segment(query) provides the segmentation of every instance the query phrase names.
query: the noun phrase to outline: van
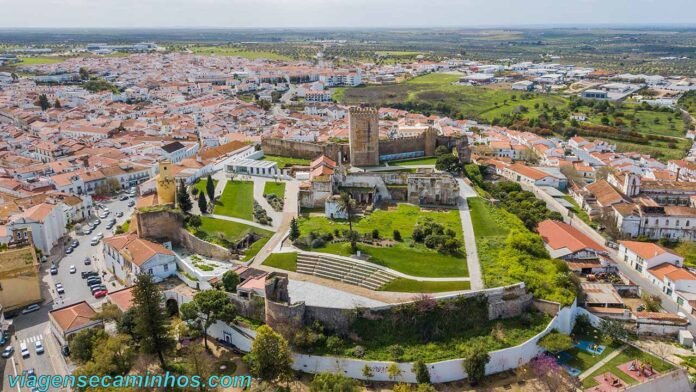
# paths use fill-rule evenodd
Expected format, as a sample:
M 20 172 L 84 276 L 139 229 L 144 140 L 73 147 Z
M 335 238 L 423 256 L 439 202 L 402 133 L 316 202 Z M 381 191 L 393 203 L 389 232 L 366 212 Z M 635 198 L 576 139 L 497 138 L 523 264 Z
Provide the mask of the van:
M 30 353 L 25 342 L 24 344 L 24 342 L 20 344 L 20 350 L 22 358 L 26 358 L 30 356 Z

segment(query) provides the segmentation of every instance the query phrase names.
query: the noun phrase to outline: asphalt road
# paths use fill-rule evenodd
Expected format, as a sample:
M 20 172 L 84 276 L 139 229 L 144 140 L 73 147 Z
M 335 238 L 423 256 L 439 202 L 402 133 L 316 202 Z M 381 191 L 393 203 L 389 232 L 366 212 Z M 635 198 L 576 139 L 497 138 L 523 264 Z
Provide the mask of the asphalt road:
M 48 319 L 49 310 L 85 300 L 97 309 L 105 299 L 94 298 L 81 276 L 81 271 L 103 271 L 102 242 L 95 246 L 90 245 L 91 238 L 101 231 L 108 238 L 116 228 L 106 230 L 107 223 L 113 216 L 119 225 L 129 219 L 134 207 L 127 207 L 128 201 L 113 200 L 102 203 L 110 210 L 109 216 L 103 220 L 91 235 L 81 235 L 71 231 L 70 238 L 79 240 L 79 245 L 70 255 L 61 251 L 62 256 L 56 263 L 58 267 L 58 275 L 50 275 L 50 263 L 46 262 L 41 265 L 41 276 L 45 301 L 39 310 L 25 315 L 18 315 L 12 319 L 15 331 L 8 343 L 16 349 L 12 359 L 0 362 L 0 366 L 4 367 L 4 375 L 2 391 L 11 391 L 7 379 L 8 375 L 20 374 L 25 370 L 33 368 L 37 375 L 46 374 L 68 374 L 74 369 L 74 365 L 65 359 L 60 352 L 60 347 L 56 338 L 50 333 Z M 107 274 L 104 282 L 110 292 L 122 287 Z M 26 343 L 30 353 L 30 357 L 22 358 L 19 352 L 21 343 Z M 40 355 L 35 352 L 35 341 L 41 341 L 46 352 Z M 55 283 L 61 283 L 66 291 L 62 296 L 55 291 Z M 76 266 L 77 272 L 72 274 L 68 271 L 71 265 Z M 94 257 L 90 265 L 84 265 L 84 259 Z M 125 214 L 119 218 L 115 216 L 119 211 Z M 54 392 L 60 389 L 49 389 Z M 98 215 L 103 210 L 98 209 Z

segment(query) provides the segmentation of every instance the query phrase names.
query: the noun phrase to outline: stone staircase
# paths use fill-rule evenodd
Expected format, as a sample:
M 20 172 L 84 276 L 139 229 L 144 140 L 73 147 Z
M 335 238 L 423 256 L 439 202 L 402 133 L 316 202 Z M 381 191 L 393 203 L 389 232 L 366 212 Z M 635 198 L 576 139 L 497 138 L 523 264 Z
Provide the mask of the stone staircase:
M 298 255 L 296 272 L 338 281 L 374 290 L 378 290 L 387 283 L 397 278 L 395 275 L 376 266 L 373 266 L 366 263 L 336 257 L 329 255 L 320 255 L 301 252 Z

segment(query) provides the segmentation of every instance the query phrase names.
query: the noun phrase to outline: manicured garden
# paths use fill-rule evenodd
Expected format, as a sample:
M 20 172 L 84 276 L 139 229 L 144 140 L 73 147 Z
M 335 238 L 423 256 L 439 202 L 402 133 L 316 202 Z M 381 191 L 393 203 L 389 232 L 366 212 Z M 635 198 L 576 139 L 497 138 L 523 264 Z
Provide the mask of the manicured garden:
M 287 253 L 273 253 L 267 257 L 263 264 L 272 267 L 282 269 L 290 271 L 296 271 L 297 263 L 297 252 L 289 252 Z
M 435 222 L 445 231 L 451 233 L 460 243 L 462 238 L 461 227 L 458 210 L 442 210 L 438 211 L 422 210 L 416 205 L 401 204 L 387 209 L 379 209 L 362 218 L 354 218 L 353 230 L 363 236 L 379 237 L 372 242 L 380 245 L 373 245 L 363 242 L 357 242 L 357 248 L 362 253 L 370 256 L 369 261 L 413 276 L 436 277 L 468 277 L 468 269 L 462 246 L 457 252 L 444 253 L 430 248 L 423 243 L 414 241 L 413 234 L 417 226 Z M 349 230 L 349 223 L 344 220 L 332 220 L 322 216 L 320 217 L 303 217 L 298 220 L 301 236 L 314 235 L 331 237 L 322 242 L 322 246 L 300 246 L 307 250 L 349 256 L 354 253 L 349 242 L 337 239 Z M 394 238 L 397 231 L 399 238 Z
M 229 216 L 253 221 L 253 181 L 228 181 L 222 193 L 215 202 L 214 213 L 216 214 Z
M 234 243 L 240 240 L 246 235 L 250 233 L 256 234 L 263 238 L 272 236 L 273 232 L 255 227 L 236 222 L 230 221 L 203 216 L 201 218 L 201 226 L 196 229 L 190 229 L 196 236 L 207 241 L 219 244 L 225 246 L 229 243 Z
M 437 158 L 435 157 L 428 157 L 426 158 L 421 158 L 405 160 L 395 161 L 390 161 L 388 166 L 413 166 L 426 165 L 430 165 L 435 166 Z
M 308 166 L 312 162 L 307 159 L 296 158 L 277 156 L 269 155 L 265 155 L 261 160 L 271 161 L 277 163 L 279 170 L 290 166 Z
M 617 367 L 631 361 L 636 360 L 642 363 L 649 363 L 657 373 L 663 373 L 674 369 L 673 365 L 654 356 L 648 353 L 631 346 L 629 346 L 620 353 L 583 380 L 583 387 L 590 388 L 599 385 L 594 378 L 607 372 L 611 372 L 615 376 L 619 378 L 629 385 L 633 385 L 638 384 L 638 381 L 622 370 Z
M 418 281 L 409 279 L 399 278 L 388 283 L 379 289 L 382 291 L 401 292 L 426 293 L 433 293 L 454 291 L 471 290 L 470 281 Z
M 193 188 L 197 189 L 199 193 L 202 192 L 206 194 L 207 197 L 207 188 L 206 190 L 207 183 L 207 179 L 203 178 L 197 181 L 193 186 Z M 212 180 L 214 185 L 217 186 L 217 180 L 214 179 Z
M 274 182 L 270 181 L 265 183 L 264 188 L 263 194 L 266 195 L 271 194 L 275 194 L 278 198 L 282 199 L 284 198 L 286 185 L 284 182 Z

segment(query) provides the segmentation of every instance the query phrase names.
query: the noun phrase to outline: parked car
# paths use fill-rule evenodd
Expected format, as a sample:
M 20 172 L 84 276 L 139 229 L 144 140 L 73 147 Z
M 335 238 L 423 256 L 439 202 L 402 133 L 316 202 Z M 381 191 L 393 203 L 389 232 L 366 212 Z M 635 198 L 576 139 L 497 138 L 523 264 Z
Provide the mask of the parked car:
M 79 241 L 75 239 L 75 240 L 72 241 L 71 244 L 72 247 L 75 248 L 79 246 Z
M 95 298 L 101 298 L 105 296 L 108 292 L 105 290 L 102 290 L 95 292 L 94 295 Z
M 89 228 L 86 228 L 83 232 L 84 235 L 88 235 L 92 233 L 93 229 L 91 227 L 87 227 Z
M 115 224 L 113 223 L 108 223 L 106 227 L 107 230 L 111 230 Z
M 76 267 L 73 265 L 72 264 L 69 268 L 69 273 L 72 274 L 73 274 L 77 272 Z
M 20 346 L 20 350 L 22 358 L 26 358 L 30 356 L 30 353 L 26 344 L 27 343 L 21 343 Z
M 50 274 L 53 275 L 57 275 L 58 273 L 58 268 L 54 265 L 50 267 Z
M 27 314 L 36 311 L 40 309 L 40 305 L 36 304 L 33 304 L 26 307 L 26 308 L 22 310 L 22 314 Z
M 65 345 L 61 347 L 61 351 L 62 355 L 67 356 L 65 357 L 69 356 L 70 352 L 69 347 L 68 345 Z
M 14 348 L 11 346 L 7 346 L 3 351 L 1 355 L 3 359 L 4 358 L 8 358 L 11 357 L 14 352 Z
M 81 274 L 82 278 L 85 279 L 86 279 L 93 276 L 94 277 L 98 277 L 98 273 L 94 271 L 83 271 Z
M 104 238 L 104 236 L 103 232 L 99 232 L 97 235 L 97 236 L 100 240 Z
M 90 277 L 92 278 L 88 278 L 86 284 L 90 287 L 95 285 L 102 284 L 102 282 L 100 278 L 94 277 Z
M 60 283 L 56 283 L 55 288 L 56 286 L 56 292 L 60 294 L 64 294 L 65 292 L 62 284 Z
M 124 213 L 120 211 L 116 213 L 116 217 L 123 217 L 124 215 Z
M 37 354 L 43 354 L 44 352 L 44 348 L 42 344 L 42 340 L 41 342 L 40 340 L 35 342 L 35 350 Z
M 123 201 L 128 200 L 128 195 L 126 194 L 122 195 L 119 198 L 120 201 Z
M 84 261 L 84 265 L 90 265 L 91 263 L 91 258 L 89 257 L 85 257 Z
M 128 203 L 128 207 L 133 207 L 135 204 L 136 203 L 132 200 L 131 199 Z
M 7 337 L 3 335 L 4 336 L 0 336 L 0 346 L 2 346 L 7 343 Z
M 71 247 L 66 247 L 65 249 L 65 253 L 67 254 L 71 254 L 73 252 L 73 248 Z
M 100 240 L 101 239 L 97 236 L 98 237 L 93 237 L 90 242 L 91 245 L 94 246 L 98 244 Z

